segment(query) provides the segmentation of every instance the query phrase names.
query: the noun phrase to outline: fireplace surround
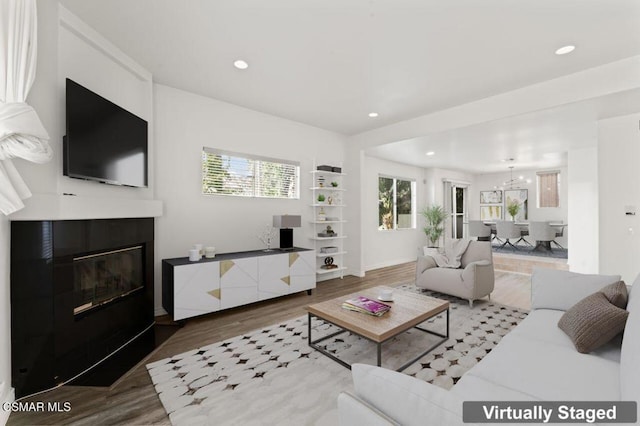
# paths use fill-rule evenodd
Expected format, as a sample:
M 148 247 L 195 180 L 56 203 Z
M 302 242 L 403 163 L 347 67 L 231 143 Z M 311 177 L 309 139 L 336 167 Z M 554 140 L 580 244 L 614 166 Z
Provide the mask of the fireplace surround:
M 48 221 L 12 221 L 11 226 L 11 280 L 12 380 L 18 397 L 50 388 L 83 374 L 125 346 L 138 338 L 153 325 L 153 256 L 154 218 L 130 218 L 124 219 L 62 220 Z

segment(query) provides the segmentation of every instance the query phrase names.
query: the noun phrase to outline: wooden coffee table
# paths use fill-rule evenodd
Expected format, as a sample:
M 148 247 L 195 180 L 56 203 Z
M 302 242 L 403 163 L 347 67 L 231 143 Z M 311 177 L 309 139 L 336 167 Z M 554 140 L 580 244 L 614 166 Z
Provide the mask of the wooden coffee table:
M 418 356 L 400 367 L 397 371 L 403 370 L 447 340 L 449 336 L 449 302 L 431 297 L 389 287 L 379 286 L 308 306 L 308 340 L 311 347 L 348 368 L 352 368 L 349 363 L 343 361 L 317 344 L 342 333 L 349 332 L 360 336 L 375 343 L 377 347 L 377 365 L 381 367 L 382 359 L 382 344 L 396 336 L 412 328 L 441 337 L 440 341 L 431 346 Z M 341 308 L 342 302 L 361 295 L 375 300 L 382 289 L 393 290 L 393 302 L 386 302 L 392 306 L 391 310 L 379 317 L 369 315 Z M 341 328 L 341 330 L 313 341 L 312 337 L 312 316 Z M 425 321 L 446 311 L 446 333 L 443 334 L 417 326 Z

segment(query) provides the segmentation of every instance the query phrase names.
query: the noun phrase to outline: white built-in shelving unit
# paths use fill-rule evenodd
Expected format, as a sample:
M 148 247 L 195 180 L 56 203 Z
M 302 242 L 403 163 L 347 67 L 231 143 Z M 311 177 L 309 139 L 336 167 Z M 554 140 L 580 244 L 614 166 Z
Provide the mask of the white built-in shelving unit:
M 309 223 L 311 232 L 309 237 L 312 241 L 316 254 L 316 275 L 333 274 L 342 278 L 346 269 L 344 262 L 345 258 L 344 242 L 347 237 L 344 233 L 345 229 L 344 210 L 345 206 L 344 201 L 345 195 L 344 181 L 345 173 L 312 169 L 311 205 L 312 213 Z M 330 227 L 334 234 L 320 236 L 326 233 L 327 227 Z M 338 265 L 328 269 L 327 264 Z

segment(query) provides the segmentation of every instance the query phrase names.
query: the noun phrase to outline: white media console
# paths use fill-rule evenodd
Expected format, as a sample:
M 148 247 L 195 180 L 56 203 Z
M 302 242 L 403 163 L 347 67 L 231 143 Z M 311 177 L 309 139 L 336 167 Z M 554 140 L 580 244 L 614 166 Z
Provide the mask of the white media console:
M 254 251 L 220 254 L 210 259 L 205 258 L 193 263 L 186 258 L 164 259 L 162 263 L 163 297 L 163 307 L 173 316 L 174 322 L 192 317 L 272 298 L 302 291 L 310 291 L 316 287 L 315 250 L 295 248 L 284 252 L 279 250 L 265 251 L 260 250 Z

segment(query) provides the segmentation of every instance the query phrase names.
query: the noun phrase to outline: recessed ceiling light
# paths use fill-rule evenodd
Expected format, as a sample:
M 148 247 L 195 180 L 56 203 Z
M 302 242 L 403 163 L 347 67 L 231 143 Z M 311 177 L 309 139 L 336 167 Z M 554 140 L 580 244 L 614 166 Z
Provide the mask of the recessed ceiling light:
M 433 151 L 428 151 L 430 152 L 426 152 L 427 157 L 428 156 L 432 156 L 435 155 L 435 152 Z
M 376 112 L 371 112 L 367 115 L 371 118 L 375 118 L 378 117 L 379 114 Z
M 233 63 L 236 68 L 239 69 L 243 70 L 248 68 L 248 66 L 249 66 L 247 62 L 243 60 L 237 60 Z
M 564 46 L 556 50 L 555 53 L 557 55 L 562 55 L 567 54 L 571 52 L 575 49 L 575 46 L 571 45 L 566 45 L 568 46 Z

